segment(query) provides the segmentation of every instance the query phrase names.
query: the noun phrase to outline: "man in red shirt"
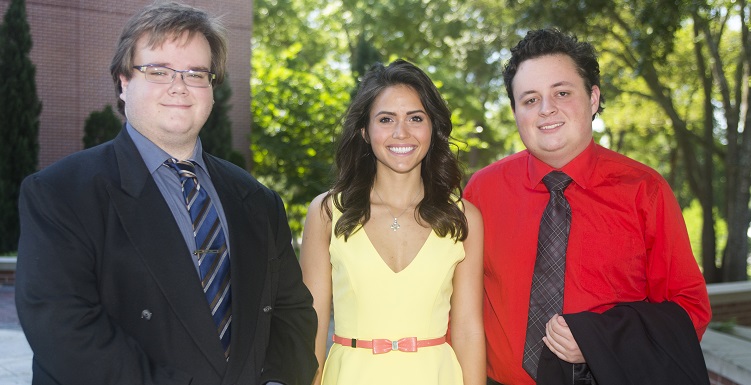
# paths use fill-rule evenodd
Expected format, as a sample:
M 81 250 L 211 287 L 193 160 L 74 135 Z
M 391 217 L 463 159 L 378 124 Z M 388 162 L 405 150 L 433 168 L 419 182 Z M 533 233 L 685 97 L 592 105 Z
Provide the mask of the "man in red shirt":
M 542 180 L 550 171 L 562 171 L 571 179 L 563 193 L 570 208 L 567 246 L 564 247 L 565 265 L 562 308 L 544 317 L 544 346 L 564 362 L 574 364 L 574 372 L 588 361 L 562 314 L 589 312 L 596 314 L 603 313 L 620 304 L 642 302 L 656 305 L 668 301 L 677 305 L 688 314 L 675 320 L 677 325 L 684 318 L 690 332 L 692 326 L 700 340 L 711 317 L 705 282 L 692 253 L 681 210 L 667 182 L 653 169 L 594 143 L 592 135 L 592 120 L 602 109 L 603 98 L 600 93 L 599 65 L 592 46 L 553 29 L 531 31 L 512 51 L 512 57 L 504 68 L 504 79 L 520 135 L 527 149 L 496 162 L 474 174 L 465 190 L 465 196 L 481 210 L 485 225 L 484 265 L 485 271 L 484 320 L 487 338 L 488 384 L 535 384 L 535 379 L 523 365 L 533 278 L 537 256 L 540 221 L 551 195 Z

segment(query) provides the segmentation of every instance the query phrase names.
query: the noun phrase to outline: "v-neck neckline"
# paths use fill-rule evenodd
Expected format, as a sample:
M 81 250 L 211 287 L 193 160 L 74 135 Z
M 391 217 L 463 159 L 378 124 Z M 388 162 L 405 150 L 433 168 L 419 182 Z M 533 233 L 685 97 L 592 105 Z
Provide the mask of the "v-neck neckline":
M 402 269 L 398 271 L 393 270 L 388 264 L 374 244 L 371 239 L 366 230 L 364 226 L 360 230 L 364 233 L 365 238 L 372 248 L 374 252 L 375 256 L 377 256 L 383 266 L 394 275 L 398 275 L 408 270 L 411 266 L 417 262 L 424 250 L 427 244 L 432 237 L 433 232 L 432 228 L 428 233 L 426 238 L 417 252 L 407 265 Z

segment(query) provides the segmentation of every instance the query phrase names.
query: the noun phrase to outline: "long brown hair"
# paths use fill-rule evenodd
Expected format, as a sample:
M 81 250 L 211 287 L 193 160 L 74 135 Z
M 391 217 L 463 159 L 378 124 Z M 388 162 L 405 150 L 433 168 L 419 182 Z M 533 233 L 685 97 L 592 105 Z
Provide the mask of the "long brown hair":
M 418 67 L 404 60 L 397 60 L 387 66 L 377 64 L 371 68 L 361 81 L 357 92 L 349 106 L 344 119 L 343 129 L 336 153 L 337 176 L 324 201 L 324 207 L 330 219 L 332 214 L 326 201 L 332 199 L 333 204 L 342 214 L 333 231 L 337 237 L 344 236 L 345 240 L 370 219 L 370 192 L 373 187 L 376 173 L 376 158 L 371 149 L 371 145 L 363 139 L 360 130 L 368 127 L 371 109 L 375 99 L 386 88 L 397 85 L 405 85 L 416 91 L 432 123 L 431 146 L 422 162 L 421 175 L 424 186 L 424 195 L 415 212 L 416 219 L 427 222 L 440 237 L 449 236 L 458 241 L 466 239 L 468 230 L 466 217 L 457 202 L 461 197 L 461 187 L 462 173 L 456 156 L 451 150 L 449 140 L 452 129 L 451 113 L 446 102 L 429 77 Z

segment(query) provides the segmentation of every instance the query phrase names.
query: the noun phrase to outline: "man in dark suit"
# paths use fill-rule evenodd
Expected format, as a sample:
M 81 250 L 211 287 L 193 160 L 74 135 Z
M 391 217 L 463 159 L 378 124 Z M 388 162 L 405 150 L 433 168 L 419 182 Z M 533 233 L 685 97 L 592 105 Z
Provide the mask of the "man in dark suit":
M 224 28 L 203 11 L 174 3 L 149 6 L 134 16 L 125 27 L 110 68 L 127 124 L 115 140 L 70 156 L 25 179 L 20 198 L 21 231 L 16 280 L 16 302 L 21 323 L 34 354 L 33 384 L 198 384 L 310 384 L 317 365 L 313 350 L 317 322 L 310 294 L 302 282 L 300 269 L 291 245 L 291 236 L 281 198 L 240 168 L 203 152 L 198 134 L 213 107 L 212 87 L 223 81 L 227 52 Z

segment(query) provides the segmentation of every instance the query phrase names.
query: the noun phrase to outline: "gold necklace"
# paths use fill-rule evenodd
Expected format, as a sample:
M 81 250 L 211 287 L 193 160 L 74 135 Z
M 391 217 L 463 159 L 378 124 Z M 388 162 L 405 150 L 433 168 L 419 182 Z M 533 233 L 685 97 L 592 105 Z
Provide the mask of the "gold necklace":
M 390 206 L 386 204 L 374 186 L 373 190 L 383 205 L 386 206 L 388 212 L 393 218 L 393 223 L 389 226 L 395 233 L 400 227 L 398 222 L 398 218 L 402 216 L 411 206 L 419 195 L 419 188 L 416 194 L 405 209 L 397 216 L 394 216 L 390 209 Z

